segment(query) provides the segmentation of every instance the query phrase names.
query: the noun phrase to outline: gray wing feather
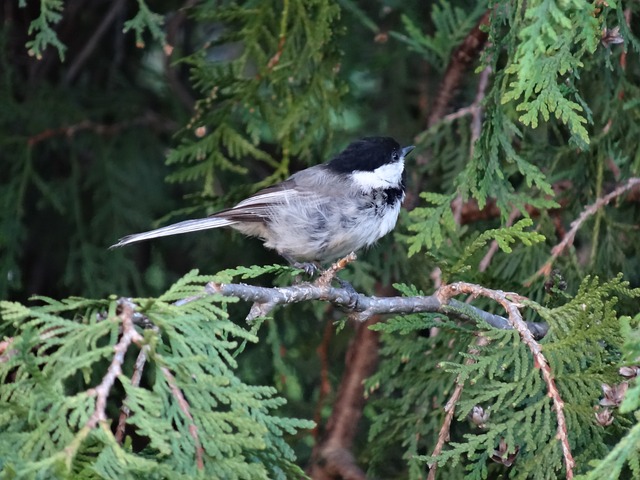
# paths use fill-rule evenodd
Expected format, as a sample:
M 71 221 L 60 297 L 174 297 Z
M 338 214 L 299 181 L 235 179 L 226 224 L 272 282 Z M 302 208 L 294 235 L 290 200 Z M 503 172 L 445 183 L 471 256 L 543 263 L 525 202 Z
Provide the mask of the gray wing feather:
M 115 244 L 110 247 L 111 249 L 137 242 L 155 238 L 229 226 L 244 222 L 263 222 L 268 219 L 270 213 L 275 205 L 286 203 L 299 194 L 295 187 L 295 182 L 288 180 L 281 183 L 259 191 L 252 196 L 242 201 L 232 208 L 223 210 L 205 218 L 188 220 L 153 230 L 123 237 Z

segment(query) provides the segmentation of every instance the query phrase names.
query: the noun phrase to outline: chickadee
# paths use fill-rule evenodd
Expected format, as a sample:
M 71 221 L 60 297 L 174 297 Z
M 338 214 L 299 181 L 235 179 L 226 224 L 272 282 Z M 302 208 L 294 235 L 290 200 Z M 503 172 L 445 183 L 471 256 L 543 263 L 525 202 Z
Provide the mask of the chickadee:
M 267 248 L 274 249 L 294 266 L 313 271 L 312 265 L 306 262 L 328 262 L 371 245 L 394 228 L 405 196 L 404 159 L 415 146 L 402 147 L 391 137 L 368 137 L 352 143 L 348 147 L 329 162 L 299 171 L 283 182 L 259 191 L 231 208 L 220 211 L 206 218 L 189 220 L 146 232 L 123 237 L 113 248 L 153 238 L 228 226 L 246 235 L 261 238 Z

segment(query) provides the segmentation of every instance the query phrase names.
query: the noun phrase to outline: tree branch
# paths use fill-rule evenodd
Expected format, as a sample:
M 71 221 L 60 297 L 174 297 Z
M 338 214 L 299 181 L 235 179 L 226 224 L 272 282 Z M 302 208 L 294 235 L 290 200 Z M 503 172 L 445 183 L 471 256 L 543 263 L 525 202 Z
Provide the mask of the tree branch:
M 366 475 L 358 465 L 351 451 L 365 401 L 363 383 L 375 370 L 378 359 L 379 332 L 371 330 L 369 326 L 381 320 L 378 316 L 374 316 L 362 323 L 355 323 L 356 332 L 347 351 L 345 359 L 345 372 L 342 377 L 330 418 L 328 419 L 323 437 L 316 444 L 313 449 L 309 473 L 314 480 L 330 480 L 335 478 L 355 480 L 366 480 Z
M 200 471 L 204 469 L 203 456 L 204 450 L 199 439 L 197 427 L 190 412 L 190 406 L 179 387 L 178 387 L 174 376 L 166 366 L 160 366 L 160 370 L 164 375 L 172 394 L 177 401 L 180 408 L 189 421 L 189 432 L 194 442 L 197 467 Z
M 450 428 L 455 412 L 455 408 L 462 394 L 464 387 L 464 383 L 461 379 L 460 373 L 456 379 L 456 386 L 452 394 L 444 407 L 445 414 L 445 418 L 438 435 L 438 440 L 431 456 L 435 457 L 441 453 L 445 443 L 449 442 L 450 436 Z M 480 336 L 476 342 L 476 345 L 468 350 L 471 355 L 478 355 L 478 347 L 487 345 L 489 341 L 486 337 Z M 429 469 L 428 480 L 436 480 L 437 462 L 432 462 L 428 464 Z M 476 361 L 474 358 L 470 357 L 465 360 L 465 365 L 473 365 Z
M 441 287 L 436 293 L 443 303 L 447 302 L 454 296 L 461 294 L 470 294 L 474 296 L 483 296 L 500 303 L 507 312 L 509 321 L 514 329 L 518 331 L 522 340 L 532 353 L 535 367 L 540 369 L 547 388 L 548 394 L 552 399 L 557 421 L 557 437 L 560 442 L 564 459 L 567 480 L 572 480 L 574 463 L 569 442 L 566 421 L 564 414 L 564 403 L 555 384 L 554 378 L 549 365 L 543 353 L 540 345 L 534 338 L 527 325 L 523 320 L 519 308 L 524 307 L 520 302 L 525 299 L 518 294 L 492 290 L 475 285 L 462 282 L 452 284 Z
M 148 352 L 151 347 L 146 343 L 141 349 L 136 360 L 133 374 L 131 378 L 131 384 L 135 387 L 139 386 L 146 361 Z M 115 438 L 118 443 L 122 444 L 126 428 L 126 421 L 130 414 L 130 408 L 126 406 L 127 398 L 125 398 L 122 407 L 115 434 Z
M 481 18 L 476 26 L 472 29 L 464 40 L 455 50 L 452 55 L 446 71 L 439 88 L 437 97 L 428 119 L 428 127 L 432 126 L 442 119 L 461 81 L 466 70 L 484 46 L 488 36 L 488 34 L 482 30 L 482 26 L 488 25 L 491 11 L 487 11 Z
M 236 297 L 248 302 L 267 307 L 258 309 L 263 313 L 267 313 L 277 306 L 313 300 L 326 301 L 359 314 L 358 318 L 364 321 L 374 315 L 383 314 L 440 313 L 457 317 L 467 321 L 475 321 L 479 319 L 498 329 L 513 329 L 512 323 L 505 318 L 452 299 L 443 302 L 438 294 L 427 296 L 403 297 L 386 297 L 366 296 L 348 288 L 323 287 L 308 283 L 289 286 L 268 288 L 243 284 L 208 283 L 205 291 L 210 294 L 219 294 Z M 549 327 L 544 323 L 527 322 L 526 324 L 535 338 L 543 338 Z M 255 304 L 247 318 L 249 322 L 254 320 Z
M 122 322 L 122 334 L 120 339 L 114 347 L 114 356 L 108 369 L 100 384 L 93 388 L 87 391 L 87 395 L 96 397 L 96 402 L 94 411 L 86 423 L 85 428 L 92 429 L 96 427 L 98 423 L 107 419 L 106 414 L 106 409 L 107 399 L 115 380 L 122 372 L 122 366 L 124 362 L 125 355 L 131 343 L 140 343 L 144 340 L 135 328 L 133 321 L 134 309 L 133 305 L 129 300 L 121 299 L 118 304 L 122 310 L 119 316 Z
M 551 256 L 539 270 L 529 279 L 524 283 L 529 286 L 534 280 L 540 276 L 548 276 L 555 261 L 565 250 L 573 244 L 577 232 L 586 221 L 590 217 L 607 205 L 614 199 L 620 196 L 629 190 L 640 184 L 640 177 L 632 177 L 627 180 L 627 182 L 621 185 L 606 195 L 599 198 L 593 203 L 587 206 L 578 217 L 571 224 L 571 228 L 559 244 L 552 249 Z

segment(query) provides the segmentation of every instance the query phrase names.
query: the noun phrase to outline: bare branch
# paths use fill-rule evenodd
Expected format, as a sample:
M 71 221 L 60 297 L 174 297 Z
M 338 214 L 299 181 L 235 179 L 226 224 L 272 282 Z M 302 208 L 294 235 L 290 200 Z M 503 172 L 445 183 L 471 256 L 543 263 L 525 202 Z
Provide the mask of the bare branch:
M 439 88 L 437 97 L 428 119 L 428 127 L 432 126 L 442 119 L 455 93 L 462 81 L 464 73 L 475 59 L 484 46 L 488 36 L 487 32 L 483 31 L 483 27 L 489 24 L 490 11 L 487 11 L 481 18 L 476 26 L 472 29 L 464 40 L 453 52 L 448 66 Z
M 622 195 L 629 190 L 640 184 L 640 178 L 636 177 L 631 177 L 624 184 L 619 186 L 608 194 L 599 198 L 593 203 L 587 206 L 578 217 L 571 224 L 571 228 L 559 244 L 552 249 L 551 256 L 539 270 L 529 279 L 524 283 L 529 286 L 534 280 L 540 276 L 547 276 L 550 274 L 554 261 L 569 247 L 573 244 L 576 234 L 585 221 L 614 199 Z
M 266 305 L 271 309 L 278 305 L 297 303 L 313 300 L 326 301 L 358 313 L 358 318 L 363 321 L 375 314 L 441 313 L 455 316 L 467 321 L 475 321 L 479 318 L 495 328 L 502 329 L 513 329 L 510 321 L 503 317 L 489 313 L 467 304 L 452 299 L 444 304 L 437 295 L 408 297 L 369 297 L 346 288 L 336 288 L 329 286 L 322 287 L 307 283 L 283 287 L 268 288 L 243 284 L 231 284 L 209 283 L 206 287 L 206 291 L 211 294 L 216 293 L 226 296 L 237 297 L 245 301 Z M 527 322 L 527 326 L 536 338 L 542 338 L 546 333 L 549 327 L 544 323 Z M 248 320 L 252 320 L 250 312 Z
M 508 318 L 514 329 L 518 331 L 522 340 L 532 353 L 535 367 L 540 369 L 547 388 L 548 394 L 552 399 L 558 425 L 557 430 L 557 437 L 560 442 L 563 454 L 566 471 L 566 478 L 569 480 L 573 478 L 573 468 L 575 464 L 573 459 L 569 442 L 566 421 L 564 414 L 564 403 L 555 384 L 554 378 L 549 365 L 543 353 L 540 345 L 534 338 L 519 310 L 523 306 L 520 302 L 525 298 L 517 294 L 493 290 L 475 285 L 462 282 L 452 284 L 441 287 L 435 294 L 445 303 L 454 296 L 461 294 L 469 294 L 475 296 L 483 296 L 491 299 L 502 305 L 508 314 Z
M 455 412 L 455 408 L 461 396 L 464 387 L 464 383 L 461 379 L 460 373 L 456 379 L 456 386 L 451 396 L 444 407 L 445 417 L 439 433 L 437 443 L 433 450 L 432 457 L 435 457 L 441 453 L 445 443 L 449 441 L 450 437 L 450 428 Z M 477 347 L 486 345 L 489 341 L 485 336 L 480 336 L 476 342 L 476 347 L 470 348 L 469 350 L 472 355 L 479 353 Z M 437 465 L 436 461 L 428 464 L 429 469 L 428 480 L 435 480 L 436 477 Z M 470 357 L 465 360 L 465 365 L 471 365 L 477 361 L 474 358 Z
M 136 360 L 133 374 L 131 378 L 131 384 L 135 387 L 139 386 L 148 352 L 150 348 L 148 344 L 145 344 L 141 349 Z M 126 426 L 126 421 L 130 413 L 130 408 L 126 406 L 127 398 L 125 398 L 122 405 L 119 419 L 115 434 L 115 439 L 121 445 L 124 437 Z
M 101 39 L 107 31 L 109 27 L 123 10 L 125 4 L 125 0 L 117 0 L 112 3 L 110 10 L 104 15 L 101 24 L 94 30 L 90 39 L 84 43 L 84 46 L 67 71 L 64 78 L 64 83 L 67 85 L 71 83 L 87 60 L 93 52 Z
M 114 347 L 114 356 L 106 373 L 99 385 L 87 391 L 87 395 L 96 397 L 96 402 L 94 411 L 86 423 L 85 428 L 92 429 L 96 427 L 98 423 L 107 419 L 106 414 L 106 404 L 111 389 L 116 379 L 122 372 L 122 366 L 124 362 L 125 355 L 131 343 L 140 343 L 144 340 L 135 328 L 133 321 L 134 311 L 134 306 L 129 300 L 122 299 L 118 302 L 121 309 L 120 317 L 122 324 L 122 333 L 120 339 Z
M 203 470 L 204 466 L 203 459 L 203 455 L 204 451 L 199 439 L 197 427 L 190 412 L 190 406 L 179 387 L 177 386 L 176 379 L 167 367 L 161 365 L 160 369 L 167 381 L 173 396 L 176 399 L 181 410 L 190 422 L 189 427 L 189 431 L 195 445 L 195 451 L 197 466 L 199 470 Z

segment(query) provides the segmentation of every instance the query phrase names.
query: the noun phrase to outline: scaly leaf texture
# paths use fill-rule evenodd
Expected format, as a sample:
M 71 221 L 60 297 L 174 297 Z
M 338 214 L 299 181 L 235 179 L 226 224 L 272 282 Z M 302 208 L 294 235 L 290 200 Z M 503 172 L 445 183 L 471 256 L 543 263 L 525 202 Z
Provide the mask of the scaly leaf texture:
M 583 57 L 593 54 L 599 43 L 601 36 L 599 20 L 596 14 L 596 4 L 577 0 L 558 2 L 554 0 L 536 0 L 518 3 L 518 9 L 523 10 L 522 15 L 516 16 L 512 28 L 517 29 L 519 42 L 506 69 L 509 76 L 508 87 L 502 97 L 502 102 L 519 101 L 516 110 L 522 113 L 519 118 L 524 124 L 536 128 L 540 116 L 547 122 L 552 114 L 571 131 L 572 139 L 581 147 L 589 144 L 589 134 L 585 127 L 587 121 L 579 93 L 568 90 L 562 85 L 578 78 L 584 65 Z
M 133 300 L 139 307 L 136 315 L 145 317 L 146 329 L 135 327 L 145 340 L 139 345 L 132 344 L 124 355 L 120 373 L 108 396 L 106 421 L 89 430 L 87 424 L 96 409 L 95 388 L 113 363 L 114 347 L 122 335 L 122 322 L 116 300 L 67 299 L 63 301 L 47 300 L 36 306 L 27 306 L 14 302 L 0 302 L 2 330 L 11 324 L 17 329 L 0 364 L 0 420 L 0 464 L 3 470 L 24 477 L 74 475 L 90 470 L 105 478 L 118 478 L 152 472 L 162 478 L 190 478 L 199 474 L 211 478 L 290 478 L 302 476 L 302 472 L 295 464 L 295 455 L 283 438 L 302 428 L 312 428 L 312 422 L 273 415 L 285 402 L 272 387 L 247 385 L 233 373 L 238 365 L 234 353 L 242 341 L 257 342 L 257 336 L 228 320 L 226 305 L 231 300 L 208 295 L 179 306 L 166 302 L 177 297 L 185 298 L 202 291 L 209 278 L 191 272 L 160 300 L 146 299 Z M 131 410 L 127 419 L 125 443 L 118 444 L 109 425 L 115 425 L 122 405 Z M 141 348 L 148 349 L 141 384 L 132 385 L 133 361 Z M 197 467 L 197 457 L 202 456 L 203 470 Z M 259 275 L 246 269 L 242 275 Z

